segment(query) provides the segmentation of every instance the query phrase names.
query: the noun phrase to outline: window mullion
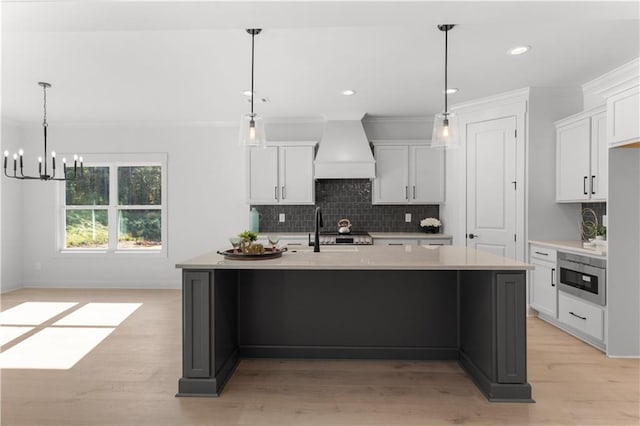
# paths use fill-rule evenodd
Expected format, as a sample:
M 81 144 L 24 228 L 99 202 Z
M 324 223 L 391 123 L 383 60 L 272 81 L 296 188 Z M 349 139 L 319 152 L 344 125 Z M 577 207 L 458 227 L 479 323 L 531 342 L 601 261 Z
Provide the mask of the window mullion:
M 117 250 L 118 232 L 118 192 L 117 165 L 110 165 L 109 211 L 109 215 L 108 219 L 109 223 L 109 251 L 113 251 Z

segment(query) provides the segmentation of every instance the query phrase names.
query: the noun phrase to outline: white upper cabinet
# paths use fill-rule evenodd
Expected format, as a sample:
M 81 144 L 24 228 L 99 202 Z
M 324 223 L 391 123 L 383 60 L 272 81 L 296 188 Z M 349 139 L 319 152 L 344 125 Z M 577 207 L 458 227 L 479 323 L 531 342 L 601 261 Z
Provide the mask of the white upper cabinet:
M 635 86 L 612 96 L 607 98 L 607 140 L 610 147 L 619 146 L 640 141 L 640 86 Z
M 408 201 L 409 154 L 408 146 L 391 146 L 384 145 L 380 146 L 374 146 L 374 154 L 376 161 L 376 177 L 373 183 L 373 191 L 372 200 L 373 204 L 406 204 Z
M 556 201 L 561 202 L 606 201 L 607 194 L 608 156 L 606 138 L 606 115 L 603 106 L 556 122 Z
M 372 204 L 435 204 L 444 202 L 444 150 L 431 149 L 427 142 L 409 141 L 373 141 L 376 163 L 376 177 L 373 183 Z
M 277 204 L 315 204 L 315 183 L 313 177 L 313 162 L 315 142 L 298 142 L 278 143 L 270 142 L 266 148 L 249 148 L 247 153 L 248 191 L 248 204 L 268 205 Z
M 420 145 L 410 146 L 409 157 L 410 162 L 409 167 L 409 173 L 411 186 L 410 201 L 414 203 L 440 203 L 444 201 L 444 150 L 440 149 L 433 149 L 428 146 Z

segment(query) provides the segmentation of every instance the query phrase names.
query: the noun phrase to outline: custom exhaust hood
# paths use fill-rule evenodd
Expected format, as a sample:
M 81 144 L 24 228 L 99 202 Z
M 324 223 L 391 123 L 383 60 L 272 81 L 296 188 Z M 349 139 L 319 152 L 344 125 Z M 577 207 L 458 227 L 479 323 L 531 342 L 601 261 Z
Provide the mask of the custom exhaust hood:
M 375 178 L 375 160 L 361 121 L 363 114 L 357 118 L 351 117 L 347 118 L 343 117 L 333 118 L 325 116 L 326 122 L 323 135 L 320 142 L 314 163 L 315 168 L 314 179 L 347 179 L 356 178 L 371 179 Z

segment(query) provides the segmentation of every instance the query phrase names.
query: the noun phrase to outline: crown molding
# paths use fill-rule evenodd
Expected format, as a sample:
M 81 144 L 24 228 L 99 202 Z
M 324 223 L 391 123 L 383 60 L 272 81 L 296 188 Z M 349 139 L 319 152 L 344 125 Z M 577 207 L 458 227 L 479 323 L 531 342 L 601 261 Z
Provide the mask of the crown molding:
M 449 108 L 451 111 L 462 112 L 471 112 L 479 109 L 483 109 L 489 107 L 494 107 L 507 104 L 520 103 L 528 101 L 530 93 L 530 87 L 524 88 L 482 98 L 462 103 L 456 104 Z
M 635 86 L 640 85 L 640 57 L 629 62 L 602 75 L 582 85 L 582 90 L 585 95 L 591 94 L 607 98 L 615 94 Z

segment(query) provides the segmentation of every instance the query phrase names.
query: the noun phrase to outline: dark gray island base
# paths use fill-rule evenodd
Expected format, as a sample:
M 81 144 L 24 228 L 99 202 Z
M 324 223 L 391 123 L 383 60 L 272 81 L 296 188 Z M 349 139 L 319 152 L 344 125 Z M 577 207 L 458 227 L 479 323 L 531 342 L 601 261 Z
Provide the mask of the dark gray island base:
M 443 360 L 457 360 L 490 402 L 533 402 L 526 372 L 526 276 L 524 270 L 453 270 L 439 269 L 417 270 L 354 270 L 318 268 L 279 269 L 273 266 L 263 269 L 234 269 L 229 263 L 221 269 L 217 265 L 207 269 L 201 265 L 190 269 L 184 264 L 183 269 L 183 372 L 177 396 L 218 396 L 242 357 Z

